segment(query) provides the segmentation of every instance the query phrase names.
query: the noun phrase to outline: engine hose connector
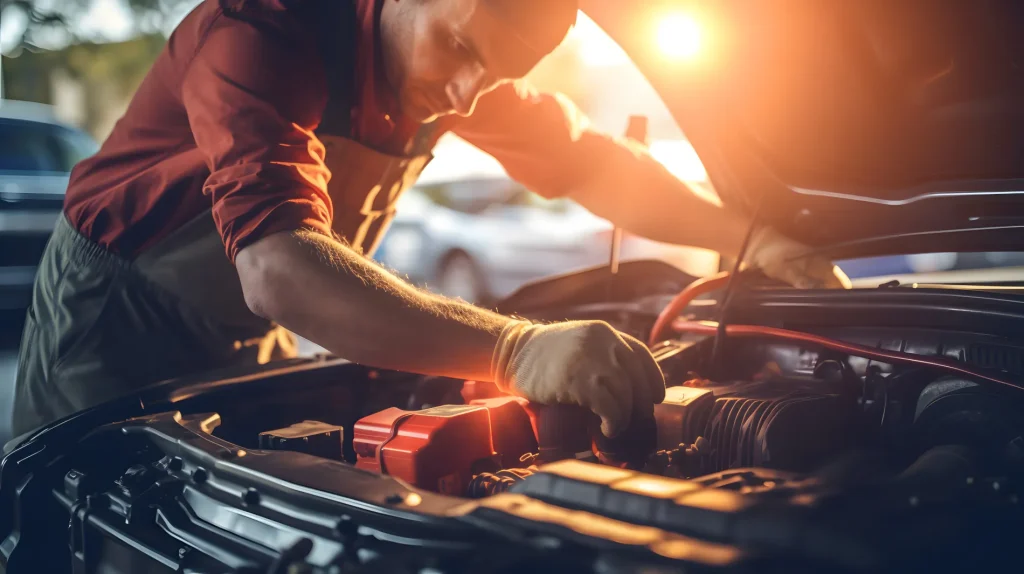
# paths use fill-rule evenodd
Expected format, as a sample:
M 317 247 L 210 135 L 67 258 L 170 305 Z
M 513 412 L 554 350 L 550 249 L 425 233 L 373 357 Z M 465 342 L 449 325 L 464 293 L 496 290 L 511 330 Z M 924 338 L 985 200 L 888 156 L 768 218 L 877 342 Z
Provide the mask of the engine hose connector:
M 527 477 L 532 475 L 534 471 L 527 469 L 507 469 L 492 473 L 482 473 L 472 477 L 467 488 L 467 498 L 482 498 L 509 491 L 514 485 L 522 481 Z

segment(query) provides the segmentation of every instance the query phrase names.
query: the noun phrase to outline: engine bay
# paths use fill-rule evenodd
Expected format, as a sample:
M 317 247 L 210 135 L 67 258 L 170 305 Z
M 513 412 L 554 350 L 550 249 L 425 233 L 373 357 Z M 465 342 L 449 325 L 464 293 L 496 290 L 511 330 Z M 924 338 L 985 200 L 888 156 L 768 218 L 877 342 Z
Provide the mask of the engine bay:
M 499 393 L 494 384 L 373 369 L 324 356 L 243 372 L 221 372 L 199 381 L 175 384 L 158 396 L 113 404 L 64 424 L 29 444 L 23 461 L 5 463 L 0 480 L 24 486 L 0 499 L 20 520 L 21 560 L 60 536 L 37 525 L 36 516 L 53 516 L 64 531 L 71 519 L 73 555 L 87 562 L 96 540 L 131 541 L 172 568 L 221 572 L 209 564 L 263 564 L 268 543 L 282 558 L 296 552 L 331 573 L 330 565 L 345 564 L 352 572 L 490 571 L 489 562 L 498 559 L 506 572 L 543 564 L 551 571 L 638 572 L 654 563 L 724 572 L 876 572 L 1000 570 L 1013 555 L 1015 536 L 1024 530 L 1018 486 L 1024 473 L 1024 390 L 1015 382 L 1024 376 L 1024 344 L 990 320 L 986 332 L 963 320 L 957 330 L 941 323 L 949 318 L 935 312 L 932 324 L 905 318 L 928 315 L 928 296 L 880 291 L 840 294 L 868 301 L 853 315 L 829 294 L 810 294 L 802 304 L 780 290 L 736 300 L 734 317 L 765 330 L 719 337 L 705 325 L 689 330 L 707 306 L 692 308 L 671 337 L 651 347 L 668 383 L 665 400 L 613 439 L 602 436 L 597 417 L 574 405 L 540 405 Z M 632 300 L 620 307 L 562 307 L 561 316 L 600 317 L 616 326 L 652 325 L 655 318 Z M 1007 327 L 1019 302 L 969 293 L 956 308 L 947 292 L 941 306 L 975 311 L 979 323 L 998 310 Z M 602 556 L 619 565 L 621 547 L 639 551 L 626 566 L 595 569 Z M 771 312 L 799 319 L 774 321 Z
M 665 401 L 655 407 L 653 418 L 635 417 L 627 431 L 611 440 L 599 433 L 597 418 L 577 406 L 565 405 L 534 405 L 521 398 L 501 395 L 492 383 L 423 378 L 402 406 L 392 406 L 361 417 L 348 427 L 305 418 L 300 410 L 291 414 L 297 421 L 285 427 L 260 429 L 256 436 L 240 436 L 253 430 L 252 420 L 237 426 L 225 418 L 214 434 L 262 449 L 296 451 L 354 464 L 358 468 L 391 476 L 418 489 L 453 496 L 476 498 L 509 491 L 546 464 L 574 460 L 678 479 L 691 479 L 737 469 L 756 468 L 810 475 L 854 453 L 871 453 L 895 475 L 910 467 L 934 449 L 953 445 L 969 450 L 976 472 L 1016 473 L 1017 453 L 1024 456 L 1024 395 L 931 369 L 895 367 L 856 357 L 843 357 L 782 342 L 739 340 L 730 344 L 727 380 L 713 380 L 697 375 L 696 367 L 705 362 L 711 341 L 697 342 L 673 341 L 658 348 L 658 357 L 669 382 Z M 893 332 L 875 334 L 876 344 L 905 349 L 931 346 L 964 354 L 1003 353 L 1003 362 L 1024 356 L 1024 348 L 971 345 L 969 350 L 933 343 L 936 336 L 900 339 Z

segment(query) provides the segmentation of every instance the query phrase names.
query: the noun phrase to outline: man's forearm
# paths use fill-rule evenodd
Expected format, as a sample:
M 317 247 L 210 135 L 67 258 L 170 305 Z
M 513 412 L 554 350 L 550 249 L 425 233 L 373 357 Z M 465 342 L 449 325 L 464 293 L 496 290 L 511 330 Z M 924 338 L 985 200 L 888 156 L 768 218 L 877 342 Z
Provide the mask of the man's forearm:
M 570 196 L 590 211 L 631 232 L 656 241 L 709 249 L 730 257 L 737 256 L 750 222 L 744 215 L 724 209 L 715 199 L 679 180 L 640 146 L 609 141 L 605 161 L 571 192 Z
M 236 263 L 248 303 L 255 312 L 349 360 L 372 366 L 454 377 L 489 380 L 491 356 L 501 330 L 511 319 L 470 305 L 429 294 L 414 288 L 338 242 L 314 233 L 299 232 L 274 234 L 239 252 Z

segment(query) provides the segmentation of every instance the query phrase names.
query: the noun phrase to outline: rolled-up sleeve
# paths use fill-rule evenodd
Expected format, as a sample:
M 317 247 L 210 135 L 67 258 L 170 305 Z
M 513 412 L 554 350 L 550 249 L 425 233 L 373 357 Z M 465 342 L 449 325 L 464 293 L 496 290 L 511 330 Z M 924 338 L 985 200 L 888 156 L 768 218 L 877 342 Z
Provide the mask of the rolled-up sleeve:
M 233 262 L 238 252 L 258 239 L 277 232 L 307 229 L 331 236 L 332 207 L 326 188 L 331 175 L 324 162 L 325 149 L 313 132 L 319 122 L 326 102 L 325 80 L 316 52 L 282 22 L 258 25 L 221 15 L 216 19 L 189 65 L 181 89 L 182 99 L 199 152 L 203 154 L 211 172 L 202 192 L 211 198 L 213 217 L 229 258 Z
M 497 159 L 511 177 L 536 193 L 549 198 L 563 196 L 592 176 L 595 167 L 623 147 L 607 136 L 590 129 L 590 122 L 580 109 L 564 95 L 540 93 L 524 79 L 502 85 L 480 98 L 474 114 L 454 125 L 452 131 Z

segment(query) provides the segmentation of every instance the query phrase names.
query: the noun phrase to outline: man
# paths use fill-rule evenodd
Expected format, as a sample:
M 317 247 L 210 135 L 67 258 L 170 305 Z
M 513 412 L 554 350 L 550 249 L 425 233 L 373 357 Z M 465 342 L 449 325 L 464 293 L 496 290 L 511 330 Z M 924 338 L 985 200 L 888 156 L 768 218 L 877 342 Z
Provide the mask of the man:
M 577 16 L 576 0 L 206 0 L 180 24 L 100 152 L 74 169 L 62 217 L 41 263 L 22 344 L 16 394 L 15 432 L 20 434 L 58 418 L 165 379 L 245 361 L 264 362 L 293 352 L 283 327 L 359 364 L 495 382 L 503 389 L 536 401 L 577 403 L 597 413 L 608 436 L 623 429 L 635 412 L 648 413 L 664 396 L 664 378 L 645 345 L 599 321 L 536 325 L 416 290 L 366 259 L 391 219 L 398 195 L 416 179 L 439 135 L 450 130 L 495 156 L 512 176 L 545 197 L 565 195 L 627 229 L 654 239 L 705 247 L 735 256 L 749 222 L 699 198 L 641 149 L 588 130 L 580 112 L 562 97 L 540 95 L 518 80 L 563 40 Z M 795 270 L 782 262 L 801 247 L 764 229 L 757 234 L 751 262 L 770 274 L 800 285 L 834 281 L 831 264 L 817 261 Z

